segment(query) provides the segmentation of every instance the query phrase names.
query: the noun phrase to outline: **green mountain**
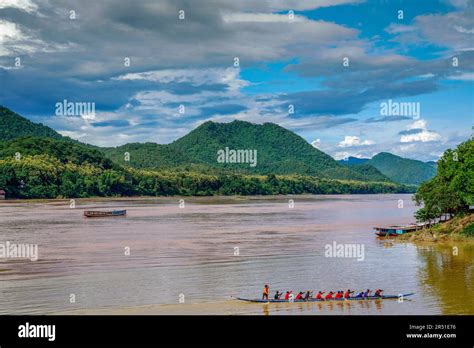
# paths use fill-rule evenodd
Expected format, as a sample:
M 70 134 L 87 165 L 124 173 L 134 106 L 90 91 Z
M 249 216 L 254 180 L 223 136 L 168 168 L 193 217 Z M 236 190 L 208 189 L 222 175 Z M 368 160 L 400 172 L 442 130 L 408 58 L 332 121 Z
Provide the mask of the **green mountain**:
M 168 145 L 149 144 L 129 144 L 116 148 L 103 149 L 63 137 L 51 129 L 31 122 L 5 108 L 1 108 L 3 121 L 0 125 L 0 134 L 9 134 L 5 139 L 0 139 L 0 187 L 6 191 L 8 198 L 41 198 L 111 196 L 200 195 L 250 195 L 301 194 L 400 193 L 413 192 L 413 187 L 392 183 L 371 166 L 361 167 L 353 170 L 336 162 L 329 156 L 314 148 L 297 135 L 273 124 L 255 125 L 245 122 L 234 122 L 227 124 L 205 123 L 186 136 Z M 252 167 L 247 164 L 219 163 L 216 159 L 216 150 L 227 146 L 238 148 L 258 150 L 258 166 Z M 125 155 L 130 156 L 130 161 L 126 161 Z M 262 168 L 255 170 L 263 162 Z
M 64 138 L 59 133 L 48 127 L 41 124 L 34 123 L 25 118 L 2 106 L 0 106 L 0 141 L 6 141 L 25 136 L 47 137 L 50 138 L 59 139 Z
M 18 138 L 5 142 L 0 142 L 0 158 L 8 158 L 15 157 L 17 153 L 21 156 L 38 156 L 45 155 L 53 157 L 63 163 L 71 163 L 77 165 L 89 164 L 104 169 L 110 169 L 114 167 L 119 167 L 113 161 L 105 157 L 102 152 L 82 143 L 73 141 L 68 138 L 61 139 L 28 136 Z
M 348 179 L 366 181 L 391 181 L 375 169 L 365 167 L 354 170 L 338 163 L 330 156 L 315 148 L 298 135 L 275 124 L 267 123 L 260 125 L 242 121 L 235 121 L 228 123 L 216 123 L 208 121 L 198 127 L 185 136 L 167 145 L 160 145 L 151 143 L 141 144 L 127 144 L 119 147 L 102 149 L 106 156 L 117 162 L 137 168 L 150 168 L 154 169 L 176 167 L 185 167 L 197 170 L 228 171 L 251 174 L 278 174 L 283 175 L 296 174 L 317 176 L 321 178 Z M 227 149 L 232 150 L 245 150 L 256 151 L 256 162 L 254 166 L 249 163 L 219 163 L 218 158 L 218 151 Z M 126 152 L 131 156 L 129 162 L 125 161 Z
M 366 163 L 376 168 L 382 173 L 395 182 L 405 184 L 418 185 L 425 181 L 430 179 L 436 175 L 436 167 L 435 165 L 416 160 L 408 159 L 397 156 L 390 153 L 383 152 L 378 154 Z

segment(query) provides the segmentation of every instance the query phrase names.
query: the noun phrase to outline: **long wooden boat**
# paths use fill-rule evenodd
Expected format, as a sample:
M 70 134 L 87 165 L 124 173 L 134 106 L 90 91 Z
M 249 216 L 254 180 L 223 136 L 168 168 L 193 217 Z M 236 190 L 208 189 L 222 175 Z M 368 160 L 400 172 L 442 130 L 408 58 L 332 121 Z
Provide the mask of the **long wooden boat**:
M 416 231 L 424 227 L 421 225 L 412 225 L 404 226 L 392 225 L 394 226 L 382 227 L 374 227 L 374 230 L 376 230 L 375 234 L 379 236 L 396 236 Z
M 115 210 L 111 211 L 84 211 L 84 216 L 87 217 L 106 217 L 125 216 L 126 214 L 126 210 Z
M 259 299 L 250 299 L 237 297 L 236 299 L 242 301 L 257 303 L 289 303 L 294 302 L 298 303 L 309 302 L 321 302 L 344 301 L 358 301 L 373 300 L 394 299 L 405 298 L 414 295 L 414 293 L 406 293 L 408 294 L 394 295 L 383 295 L 380 297 L 375 296 L 361 297 L 352 297 L 345 299 L 344 298 L 336 299 L 335 298 L 326 300 L 321 299 L 311 298 L 307 300 L 293 300 L 293 301 L 281 299 L 279 300 L 271 299 L 267 300 Z

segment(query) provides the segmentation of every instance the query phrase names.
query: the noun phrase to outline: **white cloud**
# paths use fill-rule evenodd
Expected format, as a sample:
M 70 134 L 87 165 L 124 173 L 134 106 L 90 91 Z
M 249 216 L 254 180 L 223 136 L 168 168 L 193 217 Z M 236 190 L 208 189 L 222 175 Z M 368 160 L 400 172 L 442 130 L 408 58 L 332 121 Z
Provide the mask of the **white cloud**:
M 416 30 L 416 28 L 412 26 L 394 23 L 391 23 L 385 30 L 385 31 L 391 34 L 397 34 L 411 32 Z
M 386 28 L 387 32 L 397 35 L 397 40 L 403 43 L 414 44 L 418 45 L 423 42 L 427 42 L 438 45 L 450 48 L 456 51 L 460 51 L 474 48 L 472 34 L 474 33 L 472 15 L 472 11 L 467 10 L 465 11 L 456 11 L 444 14 L 432 14 L 416 16 L 410 25 L 406 25 L 392 24 Z M 459 7 L 462 8 L 462 1 L 459 1 Z
M 143 72 L 139 73 L 131 73 L 119 76 L 114 80 L 144 80 L 163 83 L 189 83 L 195 86 L 199 86 L 208 84 L 224 84 L 228 86 L 230 90 L 237 90 L 250 84 L 246 80 L 239 79 L 240 69 L 232 67 L 230 68 L 219 68 L 197 69 L 167 69 Z
M 311 145 L 314 147 L 319 149 L 321 142 L 321 141 L 319 138 L 311 142 Z
M 407 126 L 408 131 L 409 130 L 418 129 L 426 129 L 427 124 L 426 120 L 422 119 L 418 119 L 420 120 L 417 120 L 411 124 Z
M 421 130 L 418 132 L 414 133 L 402 134 L 400 138 L 400 143 L 423 142 L 428 142 L 440 140 L 441 136 L 437 132 L 433 131 L 427 129 L 427 121 L 423 119 L 420 119 L 407 126 L 407 130 Z
M 252 0 L 248 0 L 246 1 L 233 1 L 233 5 L 237 6 L 241 6 L 243 9 L 247 9 L 249 4 L 253 5 L 258 10 L 278 11 L 287 10 L 306 10 L 317 9 L 317 8 L 334 6 L 346 4 L 355 4 L 363 2 L 365 0 L 269 0 L 256 1 Z
M 459 75 L 454 75 L 447 78 L 451 80 L 468 81 L 473 81 L 474 79 L 474 73 L 463 73 Z
M 418 133 L 414 134 L 401 135 L 400 142 L 404 143 L 413 142 L 425 142 L 436 141 L 441 139 L 441 136 L 437 133 L 433 131 L 424 130 Z
M 18 27 L 15 23 L 0 20 L 0 56 L 6 55 L 10 53 L 10 49 L 7 49 L 7 44 L 22 40 L 26 38 L 25 36 Z
M 346 147 L 361 146 L 372 145 L 375 143 L 371 140 L 367 140 L 361 141 L 361 139 L 359 137 L 355 136 L 345 136 L 344 140 L 340 142 L 339 142 L 338 146 L 341 147 Z
M 304 17 L 294 15 L 291 20 L 289 14 L 282 14 L 260 13 L 231 13 L 223 16 L 223 21 L 227 23 L 244 23 L 248 22 L 271 23 L 275 23 L 302 22 L 304 19 Z
M 36 11 L 38 8 L 36 4 L 29 0 L 0 0 L 0 9 L 7 8 L 17 8 L 25 11 L 30 13 Z
M 11 21 L 0 20 L 0 57 L 18 54 L 32 54 L 36 52 L 45 52 L 47 53 L 59 51 L 65 51 L 71 48 L 75 48 L 76 46 L 70 43 L 65 44 L 59 43 L 54 44 L 43 41 L 35 37 L 32 31 L 20 26 L 16 23 L 10 22 Z

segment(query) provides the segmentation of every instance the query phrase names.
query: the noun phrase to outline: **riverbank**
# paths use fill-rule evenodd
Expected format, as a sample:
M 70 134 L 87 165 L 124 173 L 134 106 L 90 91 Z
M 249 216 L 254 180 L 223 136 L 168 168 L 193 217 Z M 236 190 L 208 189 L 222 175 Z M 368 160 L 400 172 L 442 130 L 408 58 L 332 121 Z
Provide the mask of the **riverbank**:
M 473 213 L 460 217 L 456 217 L 446 222 L 441 223 L 429 228 L 414 232 L 402 235 L 396 238 L 397 241 L 410 242 L 450 242 L 455 241 L 470 242 L 474 242 L 474 213 Z

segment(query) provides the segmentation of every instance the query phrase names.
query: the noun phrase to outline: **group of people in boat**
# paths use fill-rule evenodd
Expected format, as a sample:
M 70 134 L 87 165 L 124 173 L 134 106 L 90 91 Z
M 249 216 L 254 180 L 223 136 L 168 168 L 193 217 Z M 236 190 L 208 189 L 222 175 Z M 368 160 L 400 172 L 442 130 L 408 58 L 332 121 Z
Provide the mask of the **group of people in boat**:
M 277 290 L 273 298 L 275 300 L 304 300 L 306 301 L 314 298 L 321 301 L 328 300 L 340 299 L 359 298 L 378 297 L 382 297 L 382 292 L 385 290 L 378 289 L 372 294 L 372 290 L 368 289 L 365 291 L 358 292 L 355 296 L 352 296 L 356 292 L 349 289 L 346 291 L 340 290 L 335 292 L 333 291 L 326 292 L 324 291 L 318 291 L 314 297 L 314 292 L 309 290 L 305 291 L 301 291 L 294 295 L 292 290 L 286 291 L 285 295 L 284 293 Z M 262 300 L 269 300 L 270 289 L 268 285 L 264 285 Z

